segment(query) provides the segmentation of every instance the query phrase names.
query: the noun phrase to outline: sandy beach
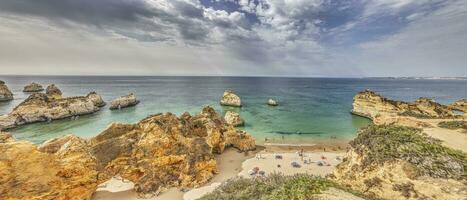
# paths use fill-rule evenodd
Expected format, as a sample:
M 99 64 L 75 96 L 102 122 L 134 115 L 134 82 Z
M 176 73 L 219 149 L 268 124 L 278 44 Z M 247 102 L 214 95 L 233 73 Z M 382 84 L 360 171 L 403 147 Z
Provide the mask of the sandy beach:
M 256 151 L 245 153 L 238 153 L 236 149 L 232 148 L 226 149 L 222 154 L 217 156 L 216 159 L 218 163 L 218 169 L 219 173 L 214 176 L 211 180 L 205 185 L 208 186 L 214 183 L 222 182 L 228 179 L 236 176 L 242 169 L 242 165 L 243 161 L 254 157 L 256 153 L 264 149 L 263 147 L 259 146 Z M 139 199 L 137 194 L 133 189 L 133 183 L 129 182 L 123 182 L 117 178 L 113 178 L 105 183 L 101 184 L 99 188 L 93 195 L 92 199 L 95 200 L 134 200 Z M 148 198 L 154 200 L 172 200 L 183 199 L 184 193 L 177 188 L 171 188 L 160 195 L 156 197 Z
M 322 146 L 304 146 L 271 145 L 264 147 L 259 145 L 257 151 L 246 153 L 238 153 L 236 149 L 230 148 L 220 155 L 217 156 L 218 166 L 219 173 L 214 176 L 205 186 L 193 189 L 184 193 L 178 188 L 171 188 L 156 197 L 147 198 L 153 200 L 194 200 L 212 191 L 219 186 L 223 182 L 233 177 L 240 176 L 248 178 L 252 177 L 248 173 L 252 168 L 257 167 L 262 171 L 265 171 L 265 175 L 276 172 L 288 175 L 292 175 L 298 173 L 306 173 L 320 176 L 324 176 L 332 172 L 337 164 L 340 163 L 344 153 L 343 151 L 331 152 L 322 152 Z M 116 177 L 102 184 L 93 195 L 92 200 L 135 200 L 140 199 L 133 189 L 133 183 L 124 181 Z M 303 154 L 303 161 L 297 152 L 301 149 L 307 149 Z M 301 167 L 293 167 L 290 163 L 296 161 Z M 282 159 L 276 159 L 276 155 L 282 156 Z M 306 162 L 311 161 L 308 165 L 303 162 L 306 160 Z M 317 164 L 322 162 L 322 167 Z

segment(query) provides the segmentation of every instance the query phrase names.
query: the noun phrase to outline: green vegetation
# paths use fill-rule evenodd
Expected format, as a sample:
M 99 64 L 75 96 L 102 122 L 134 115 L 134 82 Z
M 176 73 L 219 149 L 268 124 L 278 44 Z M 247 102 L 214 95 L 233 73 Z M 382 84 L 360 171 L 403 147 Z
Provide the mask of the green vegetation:
M 359 155 L 364 155 L 363 166 L 364 167 L 374 164 L 381 164 L 388 161 L 399 160 L 405 160 L 414 167 L 417 176 L 430 176 L 436 178 L 444 178 L 465 179 L 467 168 L 467 154 L 461 151 L 455 150 L 442 146 L 440 141 L 432 138 L 423 133 L 421 129 L 402 126 L 388 125 L 371 125 L 359 131 L 359 136 L 349 143 Z
M 278 174 L 272 174 L 266 177 L 253 179 L 237 178 L 229 180 L 223 184 L 211 193 L 199 198 L 202 200 L 248 200 L 252 199 L 257 200 L 301 200 L 316 199 L 316 195 L 326 190 L 330 187 L 333 187 L 348 192 L 366 199 L 374 199 L 374 198 L 366 196 L 360 193 L 341 186 L 327 179 L 308 175 L 285 176 Z
M 467 130 L 467 122 L 465 121 L 444 121 L 439 123 L 438 122 L 438 126 L 442 128 L 453 129 L 462 129 Z
M 419 113 L 415 112 L 408 110 L 410 111 L 403 111 L 405 112 L 398 114 L 402 116 L 406 116 L 413 117 L 423 119 L 435 119 L 439 117 L 429 115 L 427 114 Z

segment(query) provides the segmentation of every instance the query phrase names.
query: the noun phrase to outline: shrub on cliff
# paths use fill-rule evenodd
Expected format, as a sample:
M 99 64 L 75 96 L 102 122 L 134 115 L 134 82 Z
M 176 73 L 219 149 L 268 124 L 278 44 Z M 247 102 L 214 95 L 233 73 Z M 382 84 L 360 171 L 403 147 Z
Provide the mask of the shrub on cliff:
M 250 179 L 240 178 L 231 179 L 224 183 L 211 193 L 204 196 L 199 200 L 244 200 L 248 199 L 263 200 L 294 200 L 319 199 L 316 195 L 321 193 L 331 187 L 339 189 L 367 199 L 374 199 L 362 195 L 361 193 L 355 192 L 347 188 L 342 187 L 335 183 L 327 179 L 304 174 L 291 176 L 286 176 L 278 174 L 272 174 L 263 178 Z
M 363 167 L 375 164 L 380 164 L 394 160 L 403 160 L 414 166 L 416 170 L 416 175 L 429 176 L 436 178 L 444 178 L 465 179 L 465 173 L 467 170 L 467 154 L 460 151 L 454 150 L 441 145 L 440 141 L 428 136 L 420 129 L 402 126 L 388 125 L 370 125 L 360 131 L 357 137 L 350 144 L 358 154 L 363 155 Z
M 438 122 L 438 126 L 442 128 L 453 129 L 462 129 L 467 130 L 467 122 L 465 121 L 444 121 L 439 123 Z

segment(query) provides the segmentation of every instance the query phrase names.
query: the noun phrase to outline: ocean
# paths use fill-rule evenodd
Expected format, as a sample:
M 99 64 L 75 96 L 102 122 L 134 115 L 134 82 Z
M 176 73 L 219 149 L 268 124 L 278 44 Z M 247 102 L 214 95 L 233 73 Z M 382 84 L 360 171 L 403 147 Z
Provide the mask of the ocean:
M 93 114 L 82 116 L 77 120 L 66 119 L 54 121 L 49 123 L 36 123 L 9 130 L 18 139 L 30 140 L 35 143 L 40 143 L 48 139 L 71 133 L 81 137 L 88 138 L 96 135 L 106 128 L 111 122 L 134 123 L 151 114 L 166 112 L 171 112 L 179 115 L 186 111 L 192 114 L 196 114 L 206 105 L 212 106 L 219 112 L 224 113 L 229 110 L 237 112 L 245 119 L 246 125 L 242 128 L 254 136 L 260 144 L 266 137 L 270 140 L 291 143 L 318 142 L 336 140 L 350 140 L 355 136 L 358 129 L 369 124 L 370 120 L 349 114 L 352 107 L 352 99 L 356 93 L 365 89 L 371 89 L 389 98 L 399 100 L 412 101 L 420 97 L 430 97 L 441 103 L 451 103 L 458 99 L 467 97 L 467 80 L 418 80 L 367 78 L 288 78 L 266 77 L 161 77 L 83 76 L 0 76 L 0 80 L 4 80 L 14 94 L 15 100 L 10 102 L 0 103 L 0 114 L 6 114 L 30 95 L 22 92 L 23 87 L 32 82 L 40 83 L 45 87 L 49 84 L 54 83 L 60 88 L 65 96 L 85 95 L 91 91 L 95 91 L 103 97 L 108 104 L 112 99 L 133 92 L 139 99 L 141 103 L 134 107 L 111 111 L 107 106 Z M 232 89 L 241 97 L 244 106 L 240 108 L 224 107 L 218 103 L 225 89 Z M 276 99 L 280 105 L 276 107 L 271 107 L 265 104 L 269 98 Z

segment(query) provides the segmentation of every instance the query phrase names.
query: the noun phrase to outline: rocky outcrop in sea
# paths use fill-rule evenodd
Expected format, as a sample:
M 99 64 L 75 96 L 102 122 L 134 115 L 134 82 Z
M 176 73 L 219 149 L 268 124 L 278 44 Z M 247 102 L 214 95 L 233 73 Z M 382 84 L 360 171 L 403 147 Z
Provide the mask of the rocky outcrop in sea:
M 133 93 L 130 93 L 130 94 L 123 96 L 119 97 L 111 102 L 110 109 L 119 109 L 134 106 L 138 104 L 139 102 L 139 101 Z
M 25 124 L 39 122 L 49 121 L 82 115 L 89 114 L 100 110 L 101 106 L 106 105 L 99 94 L 92 92 L 85 96 L 61 98 L 55 98 L 49 95 L 41 93 L 33 93 L 28 98 L 13 109 L 13 111 L 6 115 L 0 116 L 0 130 L 3 130 L 16 127 Z
M 389 116 L 407 116 L 421 118 L 455 118 L 456 116 L 452 110 L 448 106 L 437 103 L 431 99 L 427 98 L 420 98 L 414 102 L 407 102 L 391 100 L 384 97 L 370 90 L 366 90 L 358 93 L 354 98 L 352 113 L 358 115 L 369 118 L 374 120 L 378 116 L 384 115 Z
M 244 119 L 242 119 L 238 113 L 231 111 L 227 111 L 225 114 L 224 118 L 227 123 L 232 125 L 236 127 L 239 126 L 243 126 L 245 122 Z
M 112 124 L 97 136 L 87 140 L 72 135 L 50 140 L 39 146 L 26 141 L 16 141 L 9 134 L 0 133 L 0 195 L 7 199 L 90 199 L 97 186 L 115 176 L 121 177 L 134 183 L 135 190 L 139 195 L 147 197 L 156 195 L 170 187 L 197 187 L 209 181 L 217 171 L 217 165 L 214 155 L 223 152 L 225 148 L 231 146 L 243 151 L 255 150 L 255 141 L 250 135 L 227 124 L 223 118 L 210 107 L 205 107 L 200 113 L 194 116 L 185 113 L 179 117 L 171 113 L 151 115 L 135 124 Z
M 242 103 L 240 97 L 231 90 L 225 90 L 221 99 L 220 104 L 226 106 L 241 107 L 242 105 Z
M 270 99 L 269 99 L 267 103 L 269 106 L 278 106 L 278 102 L 276 100 Z
M 54 84 L 50 84 L 52 85 L 47 86 L 46 90 L 46 94 L 50 97 L 57 99 L 62 98 L 62 93 L 60 89 Z
M 34 82 L 30 84 L 25 86 L 23 90 L 23 92 L 40 92 L 44 90 L 43 86 L 37 83 Z
M 8 101 L 13 100 L 13 94 L 9 89 L 5 83 L 5 82 L 0 80 L 0 102 L 3 101 Z

